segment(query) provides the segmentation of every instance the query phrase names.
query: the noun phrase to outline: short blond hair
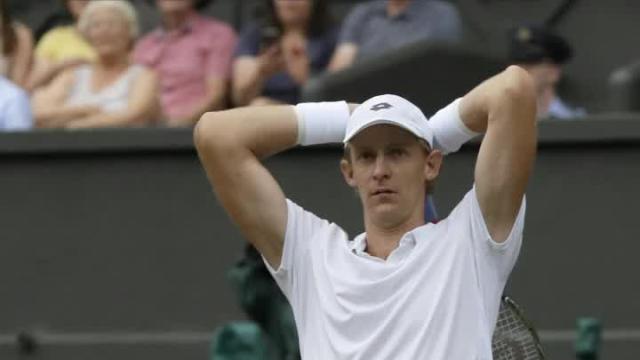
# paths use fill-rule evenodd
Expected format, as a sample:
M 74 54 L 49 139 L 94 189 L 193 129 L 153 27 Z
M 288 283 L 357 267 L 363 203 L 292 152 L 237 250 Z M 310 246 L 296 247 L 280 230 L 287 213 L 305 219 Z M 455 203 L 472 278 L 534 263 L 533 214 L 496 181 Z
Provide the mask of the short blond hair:
M 90 17 L 97 11 L 105 9 L 110 9 L 117 10 L 123 17 L 129 26 L 130 39 L 132 42 L 136 40 L 139 34 L 139 25 L 136 10 L 127 0 L 100 0 L 98 1 L 90 1 L 89 3 L 83 11 L 78 20 L 78 27 L 81 33 L 86 37 L 90 24 Z

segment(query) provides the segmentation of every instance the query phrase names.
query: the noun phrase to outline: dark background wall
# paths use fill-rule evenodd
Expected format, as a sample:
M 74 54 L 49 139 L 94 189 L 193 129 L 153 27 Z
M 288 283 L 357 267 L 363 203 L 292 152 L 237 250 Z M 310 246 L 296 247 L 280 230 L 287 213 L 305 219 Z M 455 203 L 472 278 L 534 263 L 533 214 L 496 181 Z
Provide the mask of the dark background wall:
M 243 241 L 214 199 L 192 148 L 190 130 L 134 129 L 67 133 L 47 132 L 0 134 L 0 359 L 206 359 L 209 337 L 217 325 L 242 317 L 224 273 L 240 255 Z M 529 191 L 525 243 L 509 289 L 540 329 L 551 359 L 572 359 L 572 334 L 577 316 L 593 315 L 603 320 L 606 329 L 603 360 L 637 359 L 640 355 L 640 300 L 640 290 L 637 283 L 640 230 L 637 224 L 640 170 L 640 120 L 611 118 L 564 123 L 540 123 L 540 153 Z M 352 191 L 345 186 L 337 168 L 340 147 L 320 147 L 286 152 L 268 161 L 268 165 L 291 198 L 320 215 L 341 224 L 353 235 L 362 230 L 359 203 Z M 447 159 L 435 194 L 440 213 L 445 216 L 471 186 L 476 146 L 471 145 Z M 35 356 L 18 356 L 15 335 L 22 330 L 34 334 L 43 344 Z M 615 335 L 626 328 L 637 332 L 626 338 Z

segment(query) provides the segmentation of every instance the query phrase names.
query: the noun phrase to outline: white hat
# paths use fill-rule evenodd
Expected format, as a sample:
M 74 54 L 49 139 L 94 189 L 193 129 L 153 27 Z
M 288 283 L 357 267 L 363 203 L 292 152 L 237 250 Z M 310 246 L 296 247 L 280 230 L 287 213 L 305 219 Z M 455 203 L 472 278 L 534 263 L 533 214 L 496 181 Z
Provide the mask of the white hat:
M 402 97 L 395 95 L 386 94 L 373 97 L 367 100 L 356 108 L 351 115 L 347 125 L 344 143 L 348 142 L 357 134 L 363 130 L 373 125 L 384 124 L 396 125 L 412 133 L 417 137 L 426 141 L 433 148 L 433 130 L 428 126 L 427 118 L 418 107 Z

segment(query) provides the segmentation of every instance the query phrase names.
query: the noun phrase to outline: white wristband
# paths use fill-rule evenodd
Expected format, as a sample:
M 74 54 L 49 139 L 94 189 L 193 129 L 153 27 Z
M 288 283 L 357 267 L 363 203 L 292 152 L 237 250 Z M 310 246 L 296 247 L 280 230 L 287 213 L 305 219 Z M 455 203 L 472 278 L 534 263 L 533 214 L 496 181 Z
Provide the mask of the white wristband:
M 310 145 L 342 142 L 344 138 L 346 130 L 346 125 L 350 116 L 349 105 L 344 101 L 336 102 L 300 103 L 295 106 L 298 123 L 298 144 L 303 145 Z
M 462 98 L 458 98 L 444 108 L 440 110 L 428 121 L 429 127 L 433 130 L 434 138 L 434 148 L 441 150 L 445 155 L 456 151 L 465 143 L 474 137 L 480 134 L 468 128 L 461 119 L 459 113 L 459 105 Z

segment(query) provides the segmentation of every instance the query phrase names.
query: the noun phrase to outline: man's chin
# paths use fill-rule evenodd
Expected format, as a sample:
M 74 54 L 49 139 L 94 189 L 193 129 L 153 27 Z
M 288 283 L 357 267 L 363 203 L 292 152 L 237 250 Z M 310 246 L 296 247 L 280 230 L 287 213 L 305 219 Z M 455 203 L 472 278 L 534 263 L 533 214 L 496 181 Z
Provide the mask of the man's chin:
M 369 216 L 371 219 L 375 219 L 377 223 L 393 223 L 395 219 L 400 217 L 398 204 L 394 202 L 377 202 L 370 205 L 368 209 Z
M 375 198 L 370 201 L 369 206 L 369 211 L 377 213 L 385 213 L 393 210 L 398 208 L 398 203 L 392 199 L 385 197 L 384 198 L 380 197 L 381 198 Z

